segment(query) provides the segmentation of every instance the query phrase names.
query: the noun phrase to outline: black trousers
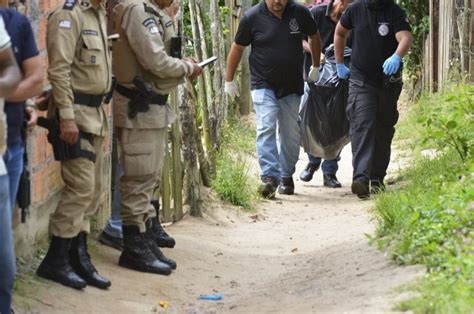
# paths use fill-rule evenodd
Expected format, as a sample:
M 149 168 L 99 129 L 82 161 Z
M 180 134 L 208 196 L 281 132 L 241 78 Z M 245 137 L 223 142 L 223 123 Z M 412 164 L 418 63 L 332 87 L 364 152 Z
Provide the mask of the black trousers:
M 397 102 L 402 89 L 402 82 L 393 83 L 388 87 L 376 87 L 362 81 L 356 80 L 351 80 L 350 82 L 347 111 L 347 115 L 350 122 L 350 135 L 352 148 L 353 180 L 361 180 L 366 182 L 373 181 L 378 181 L 383 182 L 389 164 L 391 152 L 391 144 L 395 131 L 394 127 L 398 120 Z

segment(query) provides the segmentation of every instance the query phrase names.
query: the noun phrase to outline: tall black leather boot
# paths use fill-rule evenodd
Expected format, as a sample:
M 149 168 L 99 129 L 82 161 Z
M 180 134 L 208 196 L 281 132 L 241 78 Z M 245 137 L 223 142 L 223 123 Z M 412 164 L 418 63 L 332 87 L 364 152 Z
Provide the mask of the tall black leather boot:
M 99 275 L 96 269 L 92 263 L 89 253 L 87 251 L 87 235 L 84 231 L 79 233 L 77 237 L 73 238 L 71 242 L 71 246 L 69 252 L 69 257 L 70 263 L 75 272 L 87 282 L 87 284 L 101 289 L 106 289 L 111 286 L 111 282 L 107 279 Z
M 151 250 L 149 246 L 147 237 L 145 233 L 140 233 L 139 226 L 129 225 L 124 225 L 122 226 L 124 241 L 124 249 L 119 259 L 119 266 L 144 272 L 168 275 L 172 273 L 172 268 L 159 260 L 157 258 Z
M 71 239 L 60 238 L 53 236 L 50 245 L 49 249 L 45 257 L 41 263 L 37 271 L 38 276 L 51 280 L 72 288 L 81 289 L 87 286 L 87 284 L 72 268 L 70 264 L 68 255 Z
M 176 243 L 174 239 L 166 233 L 166 232 L 161 225 L 161 224 L 158 217 L 159 217 L 160 205 L 159 200 L 152 200 L 151 203 L 154 207 L 156 211 L 156 217 L 151 219 L 152 223 L 151 227 L 151 231 L 156 243 L 159 247 L 174 248 L 174 247 Z
M 147 230 L 146 233 L 147 238 L 148 242 L 147 242 L 150 249 L 159 261 L 160 261 L 168 265 L 173 269 L 177 269 L 177 265 L 175 261 L 165 256 L 161 250 L 160 249 L 156 242 L 156 238 L 152 230 L 152 222 L 150 218 L 146 223 Z

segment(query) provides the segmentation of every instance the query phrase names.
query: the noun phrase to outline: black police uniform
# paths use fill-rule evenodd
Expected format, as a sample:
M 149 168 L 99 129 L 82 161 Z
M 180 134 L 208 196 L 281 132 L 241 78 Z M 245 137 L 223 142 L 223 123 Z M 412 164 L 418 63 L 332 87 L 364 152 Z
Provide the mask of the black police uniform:
M 394 127 L 398 119 L 397 102 L 402 89 L 401 70 L 390 78 L 383 75 L 383 62 L 396 52 L 398 45 L 395 34 L 401 31 L 410 31 L 410 27 L 404 10 L 391 1 L 385 1 L 386 4 L 380 7 L 371 7 L 366 0 L 362 0 L 349 5 L 339 21 L 345 29 L 352 29 L 352 48 L 350 85 L 348 101 L 347 114 L 350 121 L 350 131 L 353 159 L 353 180 L 382 183 L 390 160 L 391 148 L 391 143 L 395 131 Z

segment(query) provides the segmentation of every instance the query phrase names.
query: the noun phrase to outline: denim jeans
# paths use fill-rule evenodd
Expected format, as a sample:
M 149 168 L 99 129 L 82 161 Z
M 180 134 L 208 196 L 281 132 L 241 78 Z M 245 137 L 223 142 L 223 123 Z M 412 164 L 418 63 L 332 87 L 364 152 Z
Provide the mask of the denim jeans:
M 334 175 L 337 173 L 338 167 L 338 161 L 340 161 L 340 154 L 339 154 L 336 159 L 330 160 L 324 160 L 322 163 L 321 167 L 323 174 L 327 175 L 331 174 Z M 308 158 L 310 163 L 317 164 L 321 164 L 322 158 L 314 156 L 310 154 L 308 154 Z
M 10 205 L 11 203 L 10 212 L 11 216 L 13 216 L 13 211 L 15 207 L 16 203 L 16 198 L 19 186 L 20 179 L 23 171 L 24 165 L 23 155 L 24 155 L 24 145 L 20 142 L 15 144 L 8 146 L 6 151 L 3 157 L 7 169 L 9 180 L 10 198 Z
M 15 272 L 15 261 L 13 245 L 12 226 L 12 218 L 10 212 L 11 205 L 9 199 L 9 179 L 7 175 L 2 175 L 0 178 L 0 313 L 10 313 L 12 294 Z
M 119 187 L 120 177 L 124 174 L 122 167 L 118 161 L 116 164 L 113 200 L 111 215 L 105 227 L 104 232 L 113 237 L 119 238 L 123 238 L 122 231 L 122 226 L 120 202 L 121 197 L 120 196 L 120 191 Z
M 258 89 L 252 91 L 252 98 L 256 112 L 257 134 L 256 144 L 258 157 L 261 170 L 261 177 L 273 177 L 279 181 L 282 177 L 291 177 L 295 170 L 295 165 L 298 159 L 301 134 L 300 128 L 298 124 L 298 113 L 301 96 L 293 94 L 284 97 L 280 99 L 276 99 L 274 92 L 269 89 Z M 279 133 L 279 144 L 276 137 L 277 132 L 277 126 Z

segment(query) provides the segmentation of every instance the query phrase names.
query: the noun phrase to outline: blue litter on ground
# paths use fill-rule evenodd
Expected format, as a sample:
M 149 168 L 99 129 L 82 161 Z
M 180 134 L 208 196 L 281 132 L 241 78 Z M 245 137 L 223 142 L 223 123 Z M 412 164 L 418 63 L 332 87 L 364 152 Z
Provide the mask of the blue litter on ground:
M 223 295 L 219 294 L 209 295 L 205 295 L 203 294 L 199 296 L 200 301 L 201 300 L 206 300 L 215 301 L 222 300 L 224 298 Z

